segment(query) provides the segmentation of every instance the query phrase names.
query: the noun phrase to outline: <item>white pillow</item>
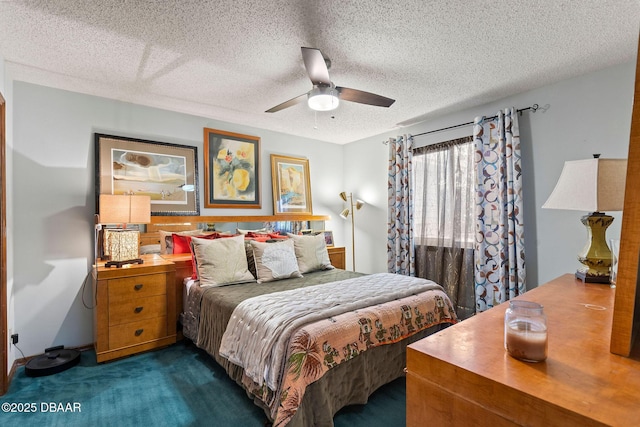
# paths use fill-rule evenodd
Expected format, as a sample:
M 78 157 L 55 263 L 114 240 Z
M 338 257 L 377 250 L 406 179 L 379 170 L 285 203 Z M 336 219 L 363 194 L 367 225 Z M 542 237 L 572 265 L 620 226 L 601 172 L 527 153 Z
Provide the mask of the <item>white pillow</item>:
M 187 235 L 191 236 L 198 235 L 202 234 L 203 230 L 201 229 L 194 229 L 196 230 L 178 231 L 169 231 L 159 230 L 160 238 L 160 254 L 166 254 L 172 252 L 167 252 L 166 237 L 175 234 L 186 236 Z
M 194 237 L 191 240 L 199 280 L 201 287 L 216 286 L 221 286 L 227 284 L 251 282 L 255 281 L 253 275 L 249 272 L 245 250 L 244 237 L 240 235 L 235 237 L 221 238 L 211 240 Z
M 334 268 L 331 264 L 326 245 L 323 232 L 315 236 L 309 235 L 297 235 L 288 233 L 288 237 L 293 241 L 295 252 L 300 272 L 305 273 L 320 270 L 325 270 Z
M 289 240 L 284 240 L 280 242 L 271 243 L 252 241 L 250 243 L 253 248 L 254 259 L 256 266 L 257 282 L 261 283 L 290 278 L 303 277 L 299 270 L 295 254 L 293 241 Z

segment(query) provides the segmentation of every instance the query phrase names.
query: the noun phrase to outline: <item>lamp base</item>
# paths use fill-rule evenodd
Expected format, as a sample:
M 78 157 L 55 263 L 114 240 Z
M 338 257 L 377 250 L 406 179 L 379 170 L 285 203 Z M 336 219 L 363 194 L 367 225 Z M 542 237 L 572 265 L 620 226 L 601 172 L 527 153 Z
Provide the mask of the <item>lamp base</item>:
M 610 279 L 610 275 L 601 275 L 589 274 L 588 269 L 576 270 L 575 277 L 584 283 L 593 283 L 610 284 L 611 280 Z
M 106 263 L 105 262 L 105 267 L 109 268 L 110 267 L 115 266 L 120 269 L 123 265 L 132 264 L 143 264 L 143 260 L 141 259 L 131 259 L 133 260 L 117 261 L 110 261 Z
M 599 212 L 594 212 L 582 217 L 581 221 L 586 228 L 588 233 L 588 240 L 586 245 L 582 251 L 578 256 L 577 260 L 585 266 L 576 272 L 576 278 L 586 283 L 598 283 L 609 284 L 612 261 L 612 255 L 610 249 L 607 244 L 605 234 L 607 229 L 613 221 L 613 217 L 609 215 Z

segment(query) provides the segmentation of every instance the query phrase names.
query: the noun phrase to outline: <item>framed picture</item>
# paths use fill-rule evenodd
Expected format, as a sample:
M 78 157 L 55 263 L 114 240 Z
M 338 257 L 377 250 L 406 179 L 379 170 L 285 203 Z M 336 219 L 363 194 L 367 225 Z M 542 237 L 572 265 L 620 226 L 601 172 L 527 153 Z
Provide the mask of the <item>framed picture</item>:
M 309 171 L 309 164 L 308 159 L 291 157 L 271 154 L 271 166 L 273 193 L 273 207 L 275 215 L 298 214 L 312 214 L 312 204 Z
M 326 245 L 328 247 L 333 247 L 334 245 L 334 240 L 332 231 L 325 231 L 327 230 L 323 231 Z
M 95 133 L 96 182 L 96 207 L 99 211 L 99 194 L 125 194 L 148 195 L 151 199 L 151 215 L 183 215 L 194 216 L 199 215 L 199 200 L 197 164 L 197 147 L 123 137 Z
M 260 189 L 260 137 L 245 135 L 212 129 L 204 128 L 205 194 L 205 208 L 261 208 Z

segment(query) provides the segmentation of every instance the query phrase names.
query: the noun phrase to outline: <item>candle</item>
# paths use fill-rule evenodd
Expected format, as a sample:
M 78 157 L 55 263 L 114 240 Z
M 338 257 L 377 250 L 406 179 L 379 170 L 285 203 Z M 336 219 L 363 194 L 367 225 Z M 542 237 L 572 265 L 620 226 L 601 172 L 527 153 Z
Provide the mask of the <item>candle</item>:
M 547 346 L 548 344 L 546 327 L 538 323 L 522 320 L 515 320 L 508 323 L 506 330 L 506 348 L 510 355 L 520 360 L 535 362 L 542 361 L 547 358 Z
M 516 299 L 509 302 L 509 306 L 505 312 L 504 327 L 504 344 L 507 351 L 512 357 L 526 361 L 533 362 L 544 361 L 547 357 L 547 331 L 546 316 L 543 311 L 543 307 L 538 303 Z

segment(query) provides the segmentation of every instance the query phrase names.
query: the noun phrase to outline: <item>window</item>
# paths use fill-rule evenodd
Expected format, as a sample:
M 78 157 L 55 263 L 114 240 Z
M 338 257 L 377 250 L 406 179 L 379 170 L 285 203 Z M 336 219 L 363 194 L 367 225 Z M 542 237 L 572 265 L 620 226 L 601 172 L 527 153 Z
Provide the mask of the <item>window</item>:
M 416 245 L 447 247 L 473 248 L 474 237 L 473 228 L 475 212 L 474 189 L 475 176 L 474 163 L 474 145 L 471 137 L 467 137 L 416 149 L 413 158 L 414 182 L 414 236 Z

